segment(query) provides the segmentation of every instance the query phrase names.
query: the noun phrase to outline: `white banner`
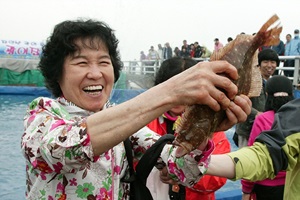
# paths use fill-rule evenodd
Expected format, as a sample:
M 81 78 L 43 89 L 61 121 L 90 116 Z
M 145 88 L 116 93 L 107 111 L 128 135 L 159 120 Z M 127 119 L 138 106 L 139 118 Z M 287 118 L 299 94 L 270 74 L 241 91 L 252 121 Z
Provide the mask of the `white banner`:
M 27 41 L 13 40 L 5 40 L 1 39 L 0 42 L 0 58 L 6 58 L 25 59 L 39 59 L 39 58 L 42 53 L 42 47 L 44 44 L 44 42 Z

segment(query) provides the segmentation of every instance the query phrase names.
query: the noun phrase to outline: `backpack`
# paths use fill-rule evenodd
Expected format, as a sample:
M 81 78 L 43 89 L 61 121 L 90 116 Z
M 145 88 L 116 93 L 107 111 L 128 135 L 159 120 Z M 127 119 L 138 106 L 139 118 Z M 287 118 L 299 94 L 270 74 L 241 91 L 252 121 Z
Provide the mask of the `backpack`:
M 147 150 L 138 163 L 134 171 L 133 164 L 133 160 L 131 143 L 128 137 L 124 142 L 125 150 L 129 165 L 130 177 L 127 179 L 122 179 L 123 183 L 124 182 L 130 183 L 130 200 L 154 200 L 149 190 L 146 185 L 146 182 L 149 175 L 153 168 L 156 164 L 158 159 L 165 144 L 170 143 L 175 139 L 174 135 L 168 134 L 162 136 Z

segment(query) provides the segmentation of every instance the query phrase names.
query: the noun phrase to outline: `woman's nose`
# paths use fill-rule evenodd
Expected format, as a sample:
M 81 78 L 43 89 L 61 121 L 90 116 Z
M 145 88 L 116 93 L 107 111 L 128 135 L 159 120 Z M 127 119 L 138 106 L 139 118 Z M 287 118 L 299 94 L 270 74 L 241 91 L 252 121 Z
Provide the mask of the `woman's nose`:
M 96 64 L 91 64 L 89 68 L 89 70 L 87 76 L 88 78 L 93 79 L 98 79 L 102 77 L 102 72 L 100 67 Z

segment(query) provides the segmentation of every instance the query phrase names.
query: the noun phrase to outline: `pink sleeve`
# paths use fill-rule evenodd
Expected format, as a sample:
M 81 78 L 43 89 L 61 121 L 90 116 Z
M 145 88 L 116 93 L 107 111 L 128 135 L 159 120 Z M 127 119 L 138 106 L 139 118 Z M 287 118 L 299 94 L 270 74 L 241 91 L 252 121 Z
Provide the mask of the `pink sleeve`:
M 264 126 L 263 119 L 263 115 L 260 115 L 256 117 L 253 124 L 252 129 L 250 133 L 249 139 L 248 142 L 248 146 L 252 146 L 257 136 L 264 130 L 266 130 L 262 127 Z
M 242 188 L 242 192 L 248 194 L 250 194 L 252 191 L 254 186 L 254 182 L 248 181 L 243 179 L 241 180 Z

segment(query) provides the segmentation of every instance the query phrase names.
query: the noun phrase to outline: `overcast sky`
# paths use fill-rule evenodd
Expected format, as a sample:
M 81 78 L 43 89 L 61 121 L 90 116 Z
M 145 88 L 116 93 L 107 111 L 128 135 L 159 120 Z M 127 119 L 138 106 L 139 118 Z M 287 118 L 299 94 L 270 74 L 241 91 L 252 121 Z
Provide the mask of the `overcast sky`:
M 212 50 L 214 38 L 219 38 L 222 43 L 226 44 L 226 41 L 229 36 L 235 38 L 237 34 L 244 32 L 250 34 L 258 31 L 263 24 L 275 13 L 280 17 L 283 28 L 281 38 L 285 43 L 285 35 L 290 32 L 292 35 L 295 28 L 300 29 L 300 14 L 299 10 L 300 0 L 183 0 L 74 0 L 0 0 L 1 17 L 0 24 L 0 39 L 13 40 L 40 41 L 44 41 L 51 33 L 55 24 L 65 20 L 76 19 L 80 17 L 98 19 L 106 22 L 116 31 L 116 35 L 120 42 L 119 46 L 121 54 L 122 60 L 128 60 L 139 59 L 139 53 L 142 49 L 146 53 L 152 44 L 157 50 L 157 44 L 162 43 L 169 42 L 173 49 L 182 45 L 182 40 L 186 39 L 190 44 L 196 41 Z

